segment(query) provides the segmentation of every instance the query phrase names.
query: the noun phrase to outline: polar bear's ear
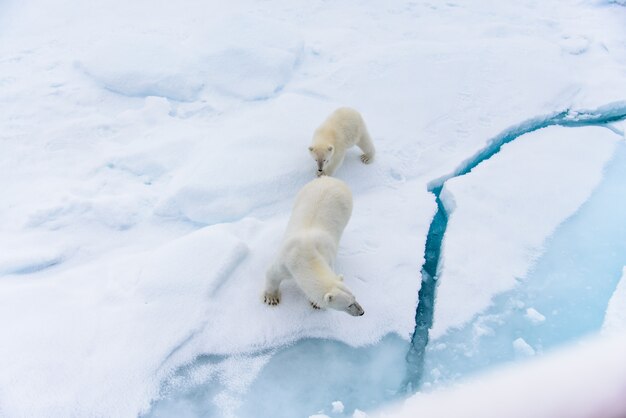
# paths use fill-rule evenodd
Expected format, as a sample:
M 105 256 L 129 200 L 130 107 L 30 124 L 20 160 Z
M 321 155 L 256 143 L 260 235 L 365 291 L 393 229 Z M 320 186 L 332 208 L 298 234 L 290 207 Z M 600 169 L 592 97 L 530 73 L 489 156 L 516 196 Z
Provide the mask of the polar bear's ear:
M 333 151 L 334 147 L 331 145 L 329 146 L 328 147 L 328 151 Z
M 344 276 L 343 274 L 339 274 L 338 277 L 340 281 L 344 281 Z
M 324 300 L 328 305 L 333 299 L 333 295 L 330 293 L 326 293 L 324 296 Z

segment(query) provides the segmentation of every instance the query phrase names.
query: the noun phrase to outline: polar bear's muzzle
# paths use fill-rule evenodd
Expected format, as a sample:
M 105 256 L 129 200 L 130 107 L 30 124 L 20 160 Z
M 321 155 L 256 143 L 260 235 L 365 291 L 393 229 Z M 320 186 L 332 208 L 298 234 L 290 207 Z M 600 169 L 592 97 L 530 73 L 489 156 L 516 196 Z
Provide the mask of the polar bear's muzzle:
M 350 315 L 355 316 L 360 316 L 364 315 L 364 311 L 362 307 L 356 302 L 355 302 L 348 306 L 346 310 Z

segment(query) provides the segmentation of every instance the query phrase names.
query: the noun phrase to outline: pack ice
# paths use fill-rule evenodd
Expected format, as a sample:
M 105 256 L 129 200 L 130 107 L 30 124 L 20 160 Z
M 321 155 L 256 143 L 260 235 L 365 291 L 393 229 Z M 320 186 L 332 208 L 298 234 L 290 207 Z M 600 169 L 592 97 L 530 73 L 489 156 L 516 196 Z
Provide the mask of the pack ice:
M 267 1 L 104 2 L 38 1 L 0 3 L 0 326 L 0 417 L 120 416 L 236 417 L 363 416 L 400 397 L 414 370 L 421 370 L 422 390 L 441 387 L 504 362 L 522 362 L 602 329 L 609 353 L 617 346 L 610 337 L 621 324 L 623 241 L 624 116 L 626 112 L 626 10 L 620 2 L 379 2 Z M 306 148 L 316 127 L 339 105 L 360 110 L 377 147 L 376 162 L 366 167 L 353 149 L 336 175 L 352 187 L 355 209 L 341 241 L 336 267 L 367 312 L 359 319 L 335 311 L 313 311 L 295 286 L 285 286 L 282 304 L 273 310 L 260 302 L 265 272 L 280 243 L 296 192 L 316 175 Z M 414 333 L 426 239 L 439 202 L 429 187 L 446 181 L 439 201 L 450 214 L 442 243 L 436 297 L 424 305 L 434 320 L 424 355 L 405 359 Z M 495 149 L 498 138 L 514 140 Z M 459 176 L 469 162 L 473 170 Z

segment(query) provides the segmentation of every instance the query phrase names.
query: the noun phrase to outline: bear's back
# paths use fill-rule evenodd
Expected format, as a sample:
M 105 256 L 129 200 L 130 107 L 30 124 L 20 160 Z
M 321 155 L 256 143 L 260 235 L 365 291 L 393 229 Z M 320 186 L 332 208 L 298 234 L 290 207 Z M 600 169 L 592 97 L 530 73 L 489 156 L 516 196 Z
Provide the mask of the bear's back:
M 304 186 L 297 195 L 287 230 L 288 236 L 312 230 L 321 230 L 331 234 L 338 241 L 351 215 L 352 209 L 352 195 L 350 190 L 344 182 L 333 177 L 323 176 L 313 180 Z
M 316 131 L 313 138 L 318 139 L 324 143 L 332 143 L 340 152 L 354 145 L 362 133 L 364 123 L 359 112 L 351 108 L 343 107 L 334 111 Z M 329 142 L 330 137 L 334 140 Z

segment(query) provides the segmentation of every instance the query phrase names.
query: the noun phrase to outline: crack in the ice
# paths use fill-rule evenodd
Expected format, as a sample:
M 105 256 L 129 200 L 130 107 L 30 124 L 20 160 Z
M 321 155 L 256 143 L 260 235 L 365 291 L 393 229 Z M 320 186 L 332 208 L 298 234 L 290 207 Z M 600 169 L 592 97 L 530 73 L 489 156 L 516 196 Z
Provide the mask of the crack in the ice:
M 521 123 L 506 130 L 494 138 L 483 148 L 471 157 L 460 164 L 455 171 L 431 181 L 428 186 L 428 190 L 435 195 L 437 206 L 437 211 L 430 225 L 425 246 L 425 260 L 421 270 L 422 278 L 422 284 L 419 293 L 415 321 L 415 328 L 406 358 L 407 364 L 407 372 L 402 390 L 408 393 L 412 393 L 419 389 L 424 370 L 424 355 L 429 337 L 429 331 L 433 323 L 433 318 L 437 277 L 443 240 L 447 226 L 449 214 L 446 210 L 440 197 L 443 188 L 447 180 L 470 173 L 475 167 L 498 153 L 504 145 L 527 133 L 550 126 L 557 125 L 566 127 L 595 126 L 607 127 L 617 133 L 622 132 L 609 124 L 626 118 L 626 101 L 612 103 L 591 111 L 576 111 L 568 109 L 564 111 L 547 116 L 534 118 Z

